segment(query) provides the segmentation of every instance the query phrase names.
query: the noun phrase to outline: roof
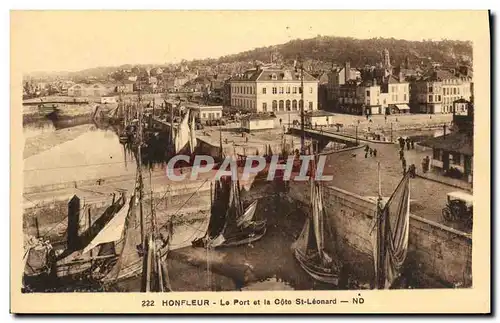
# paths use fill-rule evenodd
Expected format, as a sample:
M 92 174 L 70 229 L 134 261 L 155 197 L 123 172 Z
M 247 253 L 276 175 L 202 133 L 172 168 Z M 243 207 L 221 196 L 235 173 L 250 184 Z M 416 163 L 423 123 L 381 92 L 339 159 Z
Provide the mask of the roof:
M 251 120 L 269 120 L 277 118 L 272 116 L 271 116 L 267 114 L 252 114 L 242 117 L 242 119 Z
M 420 145 L 430 147 L 434 149 L 441 149 L 453 152 L 455 152 L 470 156 L 473 156 L 473 140 L 470 136 L 465 133 L 451 133 L 444 136 L 437 137 L 421 142 Z
M 282 69 L 274 68 L 256 69 L 256 68 L 245 71 L 242 75 L 233 77 L 230 81 L 300 81 L 301 77 L 299 72 L 292 69 Z M 305 82 L 317 82 L 318 80 L 304 70 L 303 74 Z
M 307 112 L 306 117 L 315 117 L 332 116 L 332 118 L 335 114 L 332 113 L 327 111 L 320 110 L 316 110 L 316 111 Z
M 449 198 L 462 200 L 468 204 L 472 205 L 473 203 L 473 195 L 469 194 L 465 192 L 459 191 L 456 191 L 452 192 L 446 193 Z

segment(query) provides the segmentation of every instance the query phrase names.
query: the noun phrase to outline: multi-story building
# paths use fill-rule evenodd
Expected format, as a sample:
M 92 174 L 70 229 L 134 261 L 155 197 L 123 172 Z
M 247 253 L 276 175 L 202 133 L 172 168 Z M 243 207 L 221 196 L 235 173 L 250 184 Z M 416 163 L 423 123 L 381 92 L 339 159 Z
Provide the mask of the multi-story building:
M 387 114 L 402 113 L 408 113 L 410 109 L 408 106 L 409 100 L 409 82 L 401 81 L 396 77 L 391 75 L 382 85 L 377 84 L 377 80 L 367 81 L 362 82 L 358 81 L 350 81 L 340 87 L 338 102 L 339 102 L 339 111 L 346 113 L 360 115 Z
M 429 75 L 411 83 L 411 104 L 412 112 L 417 113 L 453 113 L 453 102 L 462 98 L 468 100 L 472 98 L 471 81 L 470 76 L 459 74 L 455 74 L 454 71 L 440 70 L 433 72 Z
M 301 77 L 300 72 L 296 72 L 292 69 L 272 68 L 258 68 L 248 70 L 241 75 L 232 78 L 230 82 L 231 86 L 231 106 L 242 108 L 258 112 L 273 112 L 278 113 L 292 111 L 299 111 L 302 104 L 302 100 Z M 311 111 L 318 109 L 318 80 L 305 71 L 303 72 L 304 94 L 304 110 Z
M 340 96 L 340 87 L 346 83 L 351 80 L 361 80 L 361 73 L 359 70 L 350 67 L 350 62 L 346 62 L 343 67 L 339 68 L 335 68 L 331 70 L 328 74 L 327 95 L 327 100 L 330 102 L 337 103 Z

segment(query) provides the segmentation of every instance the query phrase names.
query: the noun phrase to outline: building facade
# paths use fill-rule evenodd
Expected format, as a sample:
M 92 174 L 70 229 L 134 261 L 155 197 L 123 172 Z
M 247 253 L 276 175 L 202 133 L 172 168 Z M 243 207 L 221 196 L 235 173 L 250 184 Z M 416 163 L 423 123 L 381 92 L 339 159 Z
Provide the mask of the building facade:
M 267 69 L 255 68 L 231 79 L 230 83 L 231 87 L 231 106 L 245 109 L 256 112 L 273 112 L 278 113 L 292 111 L 299 111 L 302 102 L 301 95 L 302 93 L 300 72 L 288 69 L 266 68 Z M 303 73 L 304 92 L 304 111 L 313 111 L 318 109 L 318 80 L 306 72 Z
M 410 109 L 408 105 L 410 96 L 409 89 L 409 83 L 405 81 L 401 81 L 392 75 L 382 85 L 378 85 L 376 80 L 363 82 L 355 81 L 350 81 L 340 87 L 339 91 L 338 106 L 338 111 L 349 114 L 364 115 L 407 113 Z
M 451 71 L 442 70 L 440 71 L 434 71 L 429 75 L 411 83 L 411 104 L 412 112 L 417 113 L 427 113 L 431 114 L 448 113 L 453 113 L 453 103 L 460 99 L 471 100 L 472 92 L 471 77 L 460 74 L 456 74 Z

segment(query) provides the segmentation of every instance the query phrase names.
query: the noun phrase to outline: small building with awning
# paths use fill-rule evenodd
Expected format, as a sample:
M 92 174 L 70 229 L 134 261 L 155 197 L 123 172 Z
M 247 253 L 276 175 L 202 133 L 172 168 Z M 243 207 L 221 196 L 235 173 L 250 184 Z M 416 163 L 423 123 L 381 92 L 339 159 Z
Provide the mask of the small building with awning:
M 432 148 L 433 152 L 431 163 L 431 167 L 433 171 L 436 171 L 445 175 L 450 174 L 450 176 L 457 177 L 472 183 L 473 165 L 473 138 L 470 134 L 462 132 L 456 132 L 437 137 L 421 142 L 420 145 Z
M 392 104 L 388 106 L 389 110 L 389 114 L 409 114 L 410 112 L 410 107 L 406 104 Z

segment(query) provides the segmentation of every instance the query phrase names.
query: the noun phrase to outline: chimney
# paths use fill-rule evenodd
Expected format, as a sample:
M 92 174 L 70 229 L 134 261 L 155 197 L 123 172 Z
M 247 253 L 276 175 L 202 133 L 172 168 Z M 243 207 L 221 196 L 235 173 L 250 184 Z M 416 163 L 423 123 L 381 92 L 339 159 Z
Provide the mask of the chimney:
M 376 78 L 373 78 L 373 86 L 377 86 L 377 82 Z
M 348 82 L 346 81 L 350 80 L 350 62 L 348 61 L 346 62 L 345 63 L 345 81 Z
M 404 80 L 404 76 L 402 72 L 400 70 L 399 75 L 399 82 L 403 82 Z

